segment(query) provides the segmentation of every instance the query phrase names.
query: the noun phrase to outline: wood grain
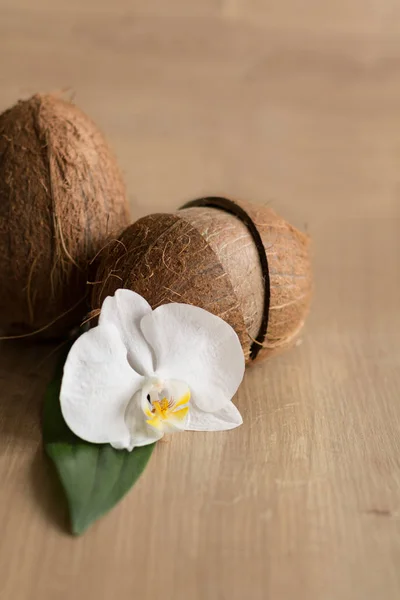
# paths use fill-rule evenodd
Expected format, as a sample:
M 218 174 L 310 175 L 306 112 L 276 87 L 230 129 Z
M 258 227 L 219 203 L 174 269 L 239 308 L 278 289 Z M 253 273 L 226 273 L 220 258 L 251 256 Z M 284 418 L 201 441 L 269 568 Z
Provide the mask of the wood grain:
M 79 105 L 95 118 L 112 141 L 124 169 L 136 217 L 159 210 L 171 210 L 183 202 L 204 193 L 232 195 L 267 203 L 314 238 L 316 289 L 313 310 L 300 347 L 249 371 L 236 399 L 246 421 L 237 431 L 217 434 L 183 434 L 159 445 L 143 478 L 121 505 L 77 540 L 66 534 L 66 513 L 42 450 L 40 439 L 40 406 L 55 360 L 52 346 L 2 342 L 0 346 L 0 600 L 129 599 L 228 600 L 397 600 L 400 596 L 400 207 L 399 195 L 400 127 L 400 8 L 396 0 L 338 0 L 332 3 L 319 0 L 169 0 L 58 0 L 0 0 L 0 110 L 33 92 L 67 88 Z

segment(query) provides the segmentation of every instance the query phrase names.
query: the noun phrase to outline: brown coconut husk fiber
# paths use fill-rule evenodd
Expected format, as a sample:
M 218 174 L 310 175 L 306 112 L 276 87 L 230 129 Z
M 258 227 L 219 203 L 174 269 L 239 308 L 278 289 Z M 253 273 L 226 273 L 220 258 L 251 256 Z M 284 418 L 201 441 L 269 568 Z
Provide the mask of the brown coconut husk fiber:
M 157 214 L 144 217 L 126 229 L 118 240 L 108 246 L 100 255 L 92 296 L 92 309 L 99 309 L 105 297 L 121 287 L 132 289 L 146 298 L 153 308 L 169 302 L 181 302 L 199 306 L 223 318 L 237 331 L 247 362 L 267 357 L 293 344 L 303 326 L 309 307 L 312 289 L 312 279 L 309 252 L 309 239 L 289 224 L 268 207 L 241 202 L 233 203 L 246 213 L 255 227 L 263 246 L 261 252 L 243 219 L 217 207 L 214 198 L 201 200 L 173 214 Z M 267 274 L 262 268 L 261 253 L 267 258 Z M 261 341 L 257 341 L 264 320 L 267 326 Z M 265 297 L 267 287 L 269 298 Z
M 77 324 L 88 309 L 85 301 L 88 263 L 115 232 L 120 232 L 129 222 L 129 211 L 123 182 L 118 166 L 103 136 L 92 121 L 74 105 L 53 95 L 36 95 L 26 101 L 22 101 L 0 115 L 0 329 L 7 335 L 23 335 L 38 331 L 47 336 L 58 336 Z

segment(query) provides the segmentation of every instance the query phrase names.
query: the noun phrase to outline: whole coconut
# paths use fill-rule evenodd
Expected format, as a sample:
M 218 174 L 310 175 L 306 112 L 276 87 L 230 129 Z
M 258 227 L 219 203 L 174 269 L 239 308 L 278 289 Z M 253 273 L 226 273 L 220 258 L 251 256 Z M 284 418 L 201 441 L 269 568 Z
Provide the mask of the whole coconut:
M 0 116 L 0 330 L 8 336 L 33 332 L 54 337 L 63 334 L 79 323 L 86 310 L 87 276 L 88 264 L 112 235 L 124 228 L 129 222 L 129 210 L 121 174 L 114 158 L 103 136 L 92 121 L 73 104 L 51 95 L 35 95 L 30 100 L 20 102 Z
M 184 209 L 172 214 L 158 214 L 146 216 L 130 226 L 100 253 L 95 284 L 92 291 L 93 316 L 97 315 L 105 297 L 114 293 L 117 288 L 124 287 L 139 293 L 155 308 L 165 303 L 176 302 L 197 305 L 223 318 L 234 328 L 239 337 L 248 364 L 284 350 L 295 342 L 303 326 L 309 309 L 312 291 L 312 274 L 309 250 L 309 239 L 268 207 L 246 202 L 235 202 L 229 199 L 210 197 L 191 202 Z

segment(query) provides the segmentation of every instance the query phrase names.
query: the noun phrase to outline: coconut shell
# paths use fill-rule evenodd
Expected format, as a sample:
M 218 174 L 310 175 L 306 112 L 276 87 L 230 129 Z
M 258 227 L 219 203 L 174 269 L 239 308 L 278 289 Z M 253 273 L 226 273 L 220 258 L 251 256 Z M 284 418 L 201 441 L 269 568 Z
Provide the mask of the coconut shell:
M 92 121 L 74 105 L 52 95 L 35 95 L 30 100 L 20 102 L 0 116 L 0 330 L 10 335 L 38 331 L 47 336 L 59 336 L 78 323 L 86 311 L 87 279 L 88 263 L 116 232 L 120 232 L 129 222 L 129 209 L 122 177 L 114 157 L 103 136 Z
M 237 202 L 247 212 L 261 237 L 268 263 L 269 297 L 269 314 L 264 315 L 265 306 L 266 280 L 261 264 L 259 251 L 247 226 L 236 216 L 214 207 L 202 206 L 186 208 L 173 214 L 158 214 L 146 216 L 127 228 L 119 238 L 101 253 L 92 295 L 92 309 L 99 309 L 105 297 L 112 294 L 120 287 L 131 289 L 145 297 L 153 308 L 169 302 L 181 302 L 199 306 L 226 320 L 237 332 L 248 364 L 257 354 L 257 360 L 267 357 L 293 344 L 303 326 L 310 304 L 312 284 L 308 237 L 298 231 L 268 207 Z M 268 321 L 266 334 L 254 354 L 256 340 L 265 315 Z

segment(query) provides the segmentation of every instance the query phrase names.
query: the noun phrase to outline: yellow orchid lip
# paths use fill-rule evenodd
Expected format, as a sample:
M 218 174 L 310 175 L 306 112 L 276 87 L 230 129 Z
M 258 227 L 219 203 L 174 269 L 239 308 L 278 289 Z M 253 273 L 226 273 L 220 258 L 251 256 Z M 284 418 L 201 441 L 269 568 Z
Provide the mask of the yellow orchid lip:
M 165 424 L 166 425 L 178 426 L 184 422 L 189 411 L 190 391 L 188 390 L 180 399 L 176 401 L 172 398 L 169 399 L 165 397 L 160 400 L 155 400 L 151 401 L 151 408 L 146 408 L 145 413 L 148 418 L 146 422 L 150 426 L 160 430 L 164 429 Z

